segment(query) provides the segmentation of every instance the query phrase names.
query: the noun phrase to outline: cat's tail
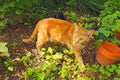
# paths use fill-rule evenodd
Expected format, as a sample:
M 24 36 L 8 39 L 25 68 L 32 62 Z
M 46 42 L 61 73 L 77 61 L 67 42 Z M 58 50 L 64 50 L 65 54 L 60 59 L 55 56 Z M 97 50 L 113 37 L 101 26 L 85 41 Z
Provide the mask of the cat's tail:
M 23 39 L 23 42 L 27 42 L 28 43 L 32 41 L 38 32 L 38 29 L 39 25 L 37 24 L 34 30 L 31 35 L 28 39 Z

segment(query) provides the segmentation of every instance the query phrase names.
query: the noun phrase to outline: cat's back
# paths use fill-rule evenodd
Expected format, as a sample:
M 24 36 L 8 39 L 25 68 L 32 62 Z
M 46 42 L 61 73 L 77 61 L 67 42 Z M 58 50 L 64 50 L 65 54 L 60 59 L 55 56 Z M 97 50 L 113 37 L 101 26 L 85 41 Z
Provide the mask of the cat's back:
M 41 19 L 42 24 L 57 25 L 66 26 L 73 26 L 73 24 L 65 20 L 54 18 L 46 18 L 42 20 Z

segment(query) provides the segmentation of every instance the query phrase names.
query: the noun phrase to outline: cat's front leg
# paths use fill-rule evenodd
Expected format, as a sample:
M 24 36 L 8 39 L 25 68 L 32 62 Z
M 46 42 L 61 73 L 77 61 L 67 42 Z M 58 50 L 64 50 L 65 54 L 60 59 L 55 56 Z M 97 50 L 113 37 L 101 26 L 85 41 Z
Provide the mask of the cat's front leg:
M 77 60 L 80 66 L 80 67 L 82 70 L 85 69 L 85 66 L 81 55 L 80 52 L 79 48 L 75 46 L 71 45 L 68 46 L 73 50 L 75 57 Z
M 81 54 L 78 52 L 74 51 L 74 54 L 77 60 L 80 65 L 81 69 L 84 69 L 85 67 Z
M 74 52 L 75 56 L 77 60 L 80 65 L 81 69 L 85 69 L 85 67 L 81 54 L 78 52 Z

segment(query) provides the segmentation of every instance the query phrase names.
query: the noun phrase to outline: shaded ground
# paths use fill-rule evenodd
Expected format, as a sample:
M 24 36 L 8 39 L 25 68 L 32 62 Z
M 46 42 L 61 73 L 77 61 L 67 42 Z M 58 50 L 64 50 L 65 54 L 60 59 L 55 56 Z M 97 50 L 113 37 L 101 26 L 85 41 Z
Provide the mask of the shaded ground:
M 20 25 L 18 26 L 9 26 L 7 29 L 3 30 L 0 31 L 0 41 L 3 41 L 8 43 L 8 47 L 10 55 L 10 58 L 15 59 L 15 58 L 19 58 L 23 55 L 24 55 L 23 49 L 27 49 L 28 51 L 32 51 L 30 50 L 35 48 L 35 41 L 29 44 L 23 43 L 22 40 L 23 38 L 27 38 L 30 34 L 31 35 L 32 32 L 34 28 L 29 28 L 25 26 Z M 7 70 L 7 69 L 4 65 L 0 66 L 0 80 L 22 80 L 21 78 L 22 76 L 22 72 L 27 69 L 26 68 L 25 65 L 24 67 L 22 63 L 18 61 L 14 61 L 14 71 L 12 72 Z M 96 51 L 94 48 L 93 43 L 94 45 L 94 40 L 92 40 L 88 46 L 83 50 L 82 51 L 82 55 L 85 63 L 89 63 L 91 64 L 96 63 L 95 57 Z M 7 58 L 3 58 L 3 62 L 5 59 Z

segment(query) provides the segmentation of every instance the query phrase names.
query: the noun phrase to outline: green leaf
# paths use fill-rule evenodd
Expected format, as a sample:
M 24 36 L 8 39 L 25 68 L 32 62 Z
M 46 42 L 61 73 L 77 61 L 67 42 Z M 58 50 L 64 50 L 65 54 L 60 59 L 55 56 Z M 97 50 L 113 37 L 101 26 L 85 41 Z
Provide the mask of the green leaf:
M 8 52 L 8 48 L 6 47 L 7 43 L 3 42 L 0 42 L 0 52 L 1 52 L 0 56 L 8 56 L 9 55 Z
M 115 70 L 118 76 L 119 75 L 120 77 L 120 69 L 119 68 Z
M 100 34 L 98 33 L 100 32 L 96 31 L 93 33 L 97 36 Z
M 6 23 L 3 21 L 1 21 L 0 24 L 0 29 L 4 29 L 6 27 Z
M 53 53 L 53 49 L 50 47 L 48 47 L 47 53 L 53 54 L 51 53 Z
M 44 56 L 46 52 L 46 48 L 41 48 L 41 50 L 40 55 L 43 56 Z
M 58 53 L 58 51 L 56 54 L 52 56 L 54 60 L 55 59 L 62 59 L 62 53 Z
M 63 48 L 63 52 L 69 54 L 73 54 L 73 51 L 71 50 L 69 50 L 65 48 Z
M 13 71 L 13 62 L 11 58 L 8 58 L 4 63 L 8 70 Z
M 13 66 L 9 66 L 8 69 L 8 70 L 13 71 Z
M 48 65 L 45 63 L 40 66 L 40 70 L 43 71 L 47 68 Z
M 28 52 L 26 55 L 27 58 L 31 56 L 31 52 Z
M 14 7 L 15 6 L 15 2 L 13 2 L 15 1 L 11 2 L 10 1 L 9 6 Z
M 48 60 L 52 58 L 52 56 L 48 55 L 46 56 L 46 60 Z
M 120 80 L 120 78 L 116 77 L 115 76 L 114 80 Z
M 44 80 L 46 74 L 44 72 L 40 72 L 42 73 L 39 73 L 39 80 Z
M 99 40 L 97 40 L 94 45 L 95 45 L 97 48 L 102 41 L 103 43 L 103 40 L 101 39 Z
M 17 15 L 22 14 L 22 10 L 16 10 L 16 13 Z
M 48 67 L 47 69 L 54 71 L 58 70 L 57 69 L 57 64 L 55 63 L 51 63 Z
M 104 32 L 105 37 L 109 37 L 111 33 L 112 32 L 107 30 L 105 31 Z

